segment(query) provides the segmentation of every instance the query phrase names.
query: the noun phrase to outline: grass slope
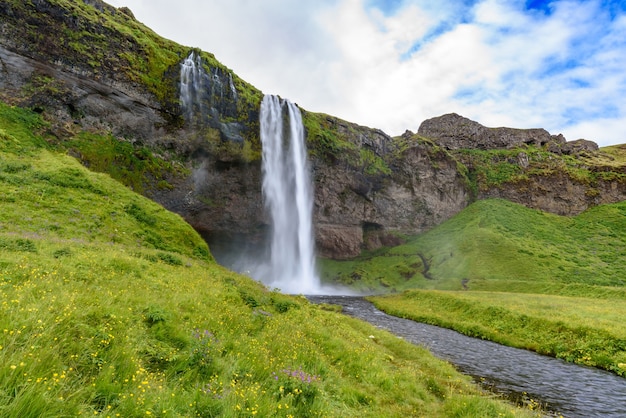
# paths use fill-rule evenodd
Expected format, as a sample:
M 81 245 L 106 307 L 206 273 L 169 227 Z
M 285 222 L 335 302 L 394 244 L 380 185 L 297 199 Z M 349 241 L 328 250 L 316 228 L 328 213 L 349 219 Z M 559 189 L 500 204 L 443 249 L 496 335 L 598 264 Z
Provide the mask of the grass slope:
M 89 172 L 72 158 L 50 150 L 38 132 L 45 132 L 45 124 L 33 113 L 0 104 L 0 416 L 7 417 L 121 416 L 128 417 L 230 416 L 234 417 L 271 416 L 403 417 L 408 416 L 528 416 L 532 414 L 481 393 L 471 381 L 424 350 L 358 321 L 310 304 L 306 300 L 269 291 L 249 279 L 226 270 L 214 263 L 205 243 L 182 219 L 121 186 L 107 175 Z
M 386 248 L 347 262 L 323 261 L 322 268 L 325 280 L 351 285 L 366 291 L 380 290 L 381 285 L 391 291 L 413 288 L 460 290 L 466 287 L 473 290 L 510 291 L 525 293 L 543 293 L 584 295 L 589 287 L 606 286 L 611 287 L 610 292 L 620 292 L 626 282 L 624 263 L 626 251 L 626 202 L 595 207 L 575 217 L 562 217 L 535 210 L 504 200 L 493 199 L 476 202 L 451 219 L 422 235 L 408 239 L 406 244 L 392 248 Z

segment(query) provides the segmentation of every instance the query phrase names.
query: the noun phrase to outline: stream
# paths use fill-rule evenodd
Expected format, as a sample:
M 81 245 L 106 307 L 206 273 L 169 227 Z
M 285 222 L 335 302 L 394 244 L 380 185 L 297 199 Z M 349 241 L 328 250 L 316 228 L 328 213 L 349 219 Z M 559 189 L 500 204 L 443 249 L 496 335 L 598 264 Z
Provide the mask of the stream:
M 360 297 L 344 296 L 308 296 L 312 303 L 325 303 L 343 306 L 343 313 L 361 319 L 401 337 L 412 343 L 425 346 L 436 356 L 453 364 L 461 372 L 472 376 L 482 385 L 511 399 L 529 398 L 540 402 L 546 410 L 568 418 L 581 417 L 626 417 L 626 379 L 599 369 L 581 366 L 525 350 L 505 346 L 488 341 L 466 336 L 455 331 L 388 315 L 375 308 L 373 304 Z

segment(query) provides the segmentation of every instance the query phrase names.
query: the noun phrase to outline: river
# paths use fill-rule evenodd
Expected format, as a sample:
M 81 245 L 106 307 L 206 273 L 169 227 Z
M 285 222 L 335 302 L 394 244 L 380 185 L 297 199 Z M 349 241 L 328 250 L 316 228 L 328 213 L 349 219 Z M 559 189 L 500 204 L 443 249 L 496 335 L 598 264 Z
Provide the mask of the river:
M 328 303 L 342 306 L 345 314 L 361 319 L 399 336 L 412 343 L 427 347 L 434 355 L 455 365 L 458 370 L 473 377 L 480 383 L 512 399 L 530 398 L 541 403 L 547 411 L 557 413 L 569 418 L 587 417 L 626 417 L 626 379 L 599 369 L 577 365 L 529 351 L 505 346 L 488 341 L 466 336 L 455 331 L 388 315 L 378 309 L 364 298 L 348 296 L 310 296 L 309 300 L 315 303 Z

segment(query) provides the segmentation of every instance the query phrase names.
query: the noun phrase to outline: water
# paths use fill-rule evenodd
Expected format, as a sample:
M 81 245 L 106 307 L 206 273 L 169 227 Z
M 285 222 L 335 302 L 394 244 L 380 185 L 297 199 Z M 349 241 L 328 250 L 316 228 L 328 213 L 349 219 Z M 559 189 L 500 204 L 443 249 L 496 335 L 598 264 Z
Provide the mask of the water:
M 201 104 L 200 96 L 204 88 L 204 80 L 205 74 L 202 69 L 201 58 L 192 51 L 189 56 L 182 62 L 180 70 L 180 101 L 185 119 L 189 122 L 193 121 L 195 108 Z
M 507 394 L 512 398 L 529 397 L 546 405 L 548 410 L 556 412 L 570 418 L 585 417 L 626 417 L 626 379 L 602 370 L 577 365 L 524 350 L 504 346 L 492 342 L 469 337 L 454 331 L 387 315 L 374 307 L 370 302 L 358 297 L 326 296 L 310 296 L 312 302 L 337 304 L 344 307 L 344 313 L 362 319 L 402 337 L 413 343 L 425 346 L 435 355 L 452 363 L 462 372 L 473 376 L 493 390 Z
M 262 145 L 263 185 L 263 194 L 271 221 L 271 239 L 269 260 L 251 271 L 253 277 L 272 287 L 287 293 L 299 293 L 316 294 L 320 291 L 319 279 L 315 272 L 314 243 L 312 220 L 313 195 L 306 150 L 304 129 L 299 109 L 292 103 L 272 95 L 266 95 L 261 103 L 260 118 L 260 133 Z

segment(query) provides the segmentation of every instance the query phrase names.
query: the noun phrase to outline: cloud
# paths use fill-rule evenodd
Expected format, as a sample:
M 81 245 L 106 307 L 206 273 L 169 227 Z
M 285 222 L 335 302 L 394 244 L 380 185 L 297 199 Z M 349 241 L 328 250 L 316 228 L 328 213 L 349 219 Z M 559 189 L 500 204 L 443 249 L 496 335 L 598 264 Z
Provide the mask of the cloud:
M 454 111 L 489 126 L 543 127 L 554 133 L 562 132 L 570 139 L 585 137 L 603 144 L 626 143 L 626 109 L 623 103 L 626 91 L 626 8 L 619 2 L 568 0 L 543 1 L 501 0 L 443 0 L 435 2 L 423 0 L 266 0 L 262 2 L 250 0 L 110 0 L 114 6 L 129 6 L 138 18 L 160 34 L 181 43 L 213 52 L 217 58 L 243 78 L 262 90 L 289 98 L 308 110 L 324 112 L 396 135 L 407 129 L 416 130 L 423 119 Z

